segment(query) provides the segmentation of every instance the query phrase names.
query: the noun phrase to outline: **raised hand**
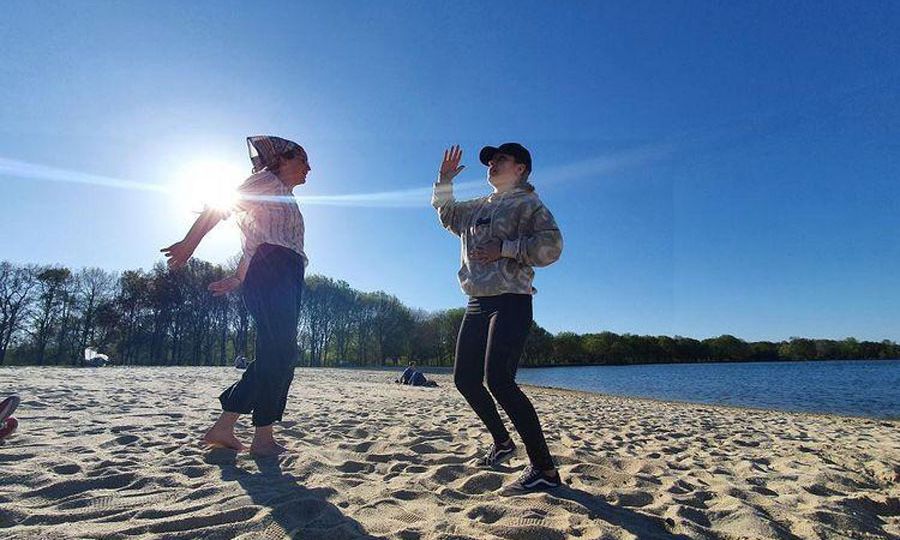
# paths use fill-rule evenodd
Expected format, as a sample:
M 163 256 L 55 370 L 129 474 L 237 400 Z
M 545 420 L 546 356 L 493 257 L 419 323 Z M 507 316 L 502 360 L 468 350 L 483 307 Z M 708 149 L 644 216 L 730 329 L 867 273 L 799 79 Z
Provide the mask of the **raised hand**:
M 235 290 L 241 286 L 241 280 L 235 276 L 231 276 L 224 279 L 212 283 L 208 286 L 208 290 L 215 296 L 222 296 Z
M 455 145 L 445 150 L 439 173 L 439 183 L 443 184 L 448 183 L 452 183 L 452 180 L 466 167 L 459 165 L 462 155 L 462 151 L 459 145 Z
M 187 240 L 182 240 L 160 250 L 167 259 L 167 265 L 170 270 L 175 270 L 184 266 L 191 257 L 196 247 L 197 246 Z

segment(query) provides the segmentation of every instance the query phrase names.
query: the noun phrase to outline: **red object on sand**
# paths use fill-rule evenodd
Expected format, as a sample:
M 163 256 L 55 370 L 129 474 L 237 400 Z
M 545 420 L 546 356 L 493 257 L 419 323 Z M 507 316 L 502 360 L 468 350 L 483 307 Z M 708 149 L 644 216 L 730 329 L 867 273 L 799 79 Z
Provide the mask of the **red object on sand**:
M 12 395 L 4 399 L 0 404 L 0 426 L 7 418 L 7 417 L 11 416 L 16 409 L 20 402 L 20 398 L 16 395 Z
M 4 439 L 13 433 L 18 428 L 18 421 L 14 417 L 10 417 L 5 420 L 0 428 L 0 440 Z

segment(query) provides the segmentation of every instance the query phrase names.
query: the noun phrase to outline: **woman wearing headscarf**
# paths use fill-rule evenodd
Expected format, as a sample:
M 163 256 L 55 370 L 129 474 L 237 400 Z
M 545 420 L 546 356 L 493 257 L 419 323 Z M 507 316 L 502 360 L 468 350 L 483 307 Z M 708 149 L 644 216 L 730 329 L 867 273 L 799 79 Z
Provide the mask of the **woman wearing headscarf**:
M 524 442 L 530 463 L 518 481 L 519 488 L 530 490 L 557 487 L 561 482 L 533 405 L 515 382 L 516 372 L 532 322 L 533 268 L 546 266 L 558 260 L 562 250 L 562 236 L 552 215 L 528 181 L 532 166 L 531 153 L 519 143 L 506 143 L 497 147 L 487 146 L 480 151 L 480 161 L 488 167 L 488 181 L 494 190 L 489 196 L 459 203 L 453 196 L 452 180 L 465 167 L 460 165 L 462 152 L 457 145 L 446 150 L 431 201 L 443 226 L 461 239 L 461 267 L 458 273 L 461 288 L 469 299 L 457 340 L 453 382 L 491 433 L 493 442 L 480 461 L 480 465 L 492 467 L 510 458 L 515 452 L 515 446 L 498 413 L 494 399 L 503 407 Z
M 241 414 L 251 414 L 255 429 L 250 451 L 258 455 L 274 455 L 287 450 L 273 438 L 273 424 L 282 419 L 298 353 L 297 326 L 307 258 L 304 252 L 304 220 L 292 192 L 293 188 L 304 183 L 311 169 L 305 150 L 295 142 L 272 136 L 248 137 L 252 173 L 238 189 L 239 201 L 233 209 L 237 216 L 242 239 L 242 257 L 235 275 L 210 284 L 209 289 L 215 295 L 222 295 L 242 287 L 244 301 L 256 325 L 256 358 L 245 370 L 241 379 L 222 392 L 219 398 L 223 412 L 204 437 L 205 443 L 241 451 L 245 446 L 234 436 L 234 427 Z M 161 250 L 168 259 L 168 267 L 174 270 L 185 265 L 204 236 L 221 220 L 229 216 L 231 212 L 205 208 L 183 240 Z

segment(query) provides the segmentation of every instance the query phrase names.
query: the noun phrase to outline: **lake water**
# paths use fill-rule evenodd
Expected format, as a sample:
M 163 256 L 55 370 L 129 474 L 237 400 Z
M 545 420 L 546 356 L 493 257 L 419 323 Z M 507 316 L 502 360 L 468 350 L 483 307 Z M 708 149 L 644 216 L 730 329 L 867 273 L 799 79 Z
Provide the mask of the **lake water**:
M 793 411 L 832 413 L 846 415 L 900 419 L 900 361 L 840 361 L 741 363 L 669 364 L 629 366 L 598 366 L 519 369 L 517 380 L 522 383 L 619 395 L 714 404 L 721 404 Z

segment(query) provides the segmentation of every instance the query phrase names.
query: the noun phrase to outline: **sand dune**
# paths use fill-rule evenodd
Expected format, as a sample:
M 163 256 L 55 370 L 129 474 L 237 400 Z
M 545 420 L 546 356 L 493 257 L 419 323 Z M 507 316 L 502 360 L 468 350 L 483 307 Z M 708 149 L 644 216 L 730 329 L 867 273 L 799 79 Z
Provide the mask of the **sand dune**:
M 21 396 L 19 432 L 0 446 L 0 538 L 345 538 L 378 537 L 410 539 L 493 538 L 517 539 L 598 538 L 898 538 L 900 529 L 900 422 L 895 422 L 671 403 L 537 388 L 528 389 L 545 424 L 548 440 L 569 486 L 546 493 L 519 494 L 510 487 L 525 465 L 523 447 L 509 465 L 490 471 L 470 465 L 490 438 L 445 376 L 437 389 L 400 387 L 389 382 L 391 373 L 298 369 L 281 435 L 291 453 L 278 459 L 255 460 L 249 455 L 204 448 L 196 441 L 218 413 L 216 394 L 240 374 L 230 368 L 106 368 L 102 369 L 0 368 L 0 394 L 16 390 Z M 238 434 L 249 442 L 248 421 Z

